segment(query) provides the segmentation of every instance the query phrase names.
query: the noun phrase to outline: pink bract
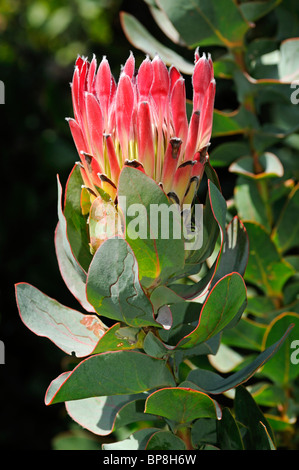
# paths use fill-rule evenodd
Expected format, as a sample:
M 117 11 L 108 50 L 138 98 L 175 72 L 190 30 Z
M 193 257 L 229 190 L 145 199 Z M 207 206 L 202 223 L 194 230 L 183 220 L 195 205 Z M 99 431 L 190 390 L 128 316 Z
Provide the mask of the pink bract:
M 86 58 L 78 57 L 71 85 L 74 114 L 74 118 L 68 118 L 70 129 L 81 161 L 80 165 L 84 184 L 95 196 L 99 195 L 98 188 L 102 188 L 114 201 L 117 191 L 118 180 L 122 167 L 129 165 L 139 169 L 160 184 L 166 194 L 173 197 L 181 205 L 192 202 L 195 192 L 202 177 L 211 135 L 215 94 L 215 83 L 212 60 L 204 54 L 200 57 L 196 50 L 194 71 L 192 76 L 193 94 L 193 109 L 189 123 L 187 118 L 185 82 L 179 71 L 172 65 L 169 70 L 157 54 L 152 61 L 147 56 L 136 71 L 135 66 L 135 59 L 132 52 L 122 68 L 117 84 L 112 75 L 108 60 L 104 57 L 98 67 L 95 56 L 90 63 Z

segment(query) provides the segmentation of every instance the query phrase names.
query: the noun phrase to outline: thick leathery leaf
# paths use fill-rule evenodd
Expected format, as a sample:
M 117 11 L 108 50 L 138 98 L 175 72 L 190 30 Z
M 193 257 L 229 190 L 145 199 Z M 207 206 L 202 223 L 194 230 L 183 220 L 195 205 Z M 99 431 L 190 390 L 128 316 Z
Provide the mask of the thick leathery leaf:
M 272 441 L 274 440 L 273 432 L 270 426 L 262 412 L 259 408 L 250 394 L 244 386 L 240 386 L 236 389 L 235 404 L 235 419 L 248 428 L 243 440 L 246 450 L 264 450 L 265 440 L 264 438 L 260 439 L 260 431 L 264 433 L 265 427 Z M 263 448 L 259 447 L 262 439 Z M 264 425 L 262 428 L 259 426 L 260 422 Z
M 283 387 L 292 382 L 299 375 L 298 360 L 296 357 L 296 349 L 298 349 L 298 342 L 299 314 L 292 312 L 284 312 L 283 314 L 277 315 L 267 327 L 264 336 L 262 343 L 262 349 L 266 348 L 272 343 L 281 337 L 283 331 L 292 325 L 290 333 L 281 347 L 270 362 L 264 365 L 262 372 L 265 376 L 271 379 L 274 383 L 279 384 Z
M 88 302 L 86 298 L 85 288 L 86 284 L 86 272 L 80 265 L 74 255 L 68 238 L 67 229 L 67 223 L 63 212 L 62 203 L 62 188 L 58 177 L 57 176 L 58 190 L 58 217 L 59 221 L 56 229 L 55 240 L 55 245 L 59 268 L 62 276 L 69 290 L 87 311 L 91 312 L 95 311 Z
M 46 337 L 49 339 L 67 354 L 74 354 L 78 357 L 83 357 L 92 353 L 96 345 L 105 332 L 106 328 L 96 315 L 85 315 L 73 309 L 66 307 L 55 300 L 49 297 L 31 285 L 24 283 L 16 284 L 16 297 L 18 306 L 22 320 L 27 327 L 37 335 Z
M 157 285 L 158 280 L 163 283 L 183 270 L 185 259 L 182 219 L 176 205 L 171 203 L 159 185 L 139 170 L 134 168 L 126 167 L 122 171 L 119 179 L 118 192 L 118 203 L 125 220 L 126 228 L 126 239 L 133 251 L 138 263 L 140 280 L 141 284 L 147 288 L 153 285 Z
M 221 414 L 218 404 L 207 395 L 198 391 L 185 388 L 178 387 L 176 388 L 164 388 L 152 393 L 146 400 L 145 412 L 161 416 L 179 423 L 187 423 L 197 418 L 205 418 L 209 417 L 216 418 L 220 418 Z
M 270 346 L 256 357 L 252 362 L 236 372 L 225 378 L 214 372 L 208 370 L 198 369 L 191 371 L 184 382 L 179 385 L 186 387 L 196 387 L 203 392 L 211 394 L 219 394 L 236 387 L 245 382 L 267 361 L 276 353 L 290 333 L 292 326 L 287 329 L 287 330 L 283 336 L 275 343 Z
M 183 349 L 192 347 L 209 339 L 230 325 L 232 321 L 238 321 L 246 306 L 246 287 L 243 278 L 237 273 L 233 273 L 223 277 L 220 281 L 217 282 L 210 292 L 203 305 L 200 314 L 198 325 L 193 331 L 179 342 L 178 346 Z
M 294 271 L 291 265 L 286 262 L 280 255 L 275 245 L 266 231 L 261 225 L 253 222 L 245 222 L 245 227 L 248 234 L 250 250 L 249 258 L 245 275 L 245 280 L 251 282 L 256 285 L 269 297 L 281 297 L 283 287 L 288 279 L 293 275 Z
M 89 247 L 89 240 L 86 219 L 82 214 L 81 201 L 81 196 L 83 180 L 81 175 L 80 166 L 75 165 L 70 174 L 65 189 L 65 200 L 63 212 L 66 220 L 67 232 L 67 236 L 73 253 L 75 257 L 84 270 L 87 271 L 89 265 L 92 258 Z
M 153 58 L 157 53 L 168 66 L 174 65 L 183 73 L 191 75 L 193 71 L 194 66 L 174 51 L 161 43 L 149 33 L 149 32 L 134 16 L 122 11 L 120 17 L 123 29 L 130 42 L 137 48 L 148 54 Z
M 93 306 L 98 314 L 123 322 L 130 326 L 141 326 L 154 325 L 158 326 L 154 319 L 154 314 L 152 304 L 144 292 L 141 286 L 138 278 L 139 274 L 137 262 L 133 252 L 128 243 L 122 238 L 116 238 L 107 239 L 97 251 L 92 261 L 88 272 L 87 285 L 87 297 L 89 301 Z
M 134 351 L 117 351 L 115 352 L 101 353 L 84 360 L 70 372 L 63 373 L 51 382 L 46 394 L 45 401 L 47 405 L 55 403 L 99 396 L 122 395 L 134 394 L 150 390 L 157 387 L 174 385 L 174 380 L 164 361 L 152 358 L 142 353 Z
M 227 1 L 223 0 L 193 0 L 159 0 L 159 6 L 163 9 L 182 38 L 189 46 L 200 45 L 220 45 L 230 47 L 241 45 L 243 40 L 243 36 L 248 29 L 249 25 L 236 4 L 231 0 Z
M 244 446 L 238 426 L 229 408 L 223 408 L 222 413 L 222 419 L 217 422 L 217 434 L 219 445 L 222 450 L 244 450 Z

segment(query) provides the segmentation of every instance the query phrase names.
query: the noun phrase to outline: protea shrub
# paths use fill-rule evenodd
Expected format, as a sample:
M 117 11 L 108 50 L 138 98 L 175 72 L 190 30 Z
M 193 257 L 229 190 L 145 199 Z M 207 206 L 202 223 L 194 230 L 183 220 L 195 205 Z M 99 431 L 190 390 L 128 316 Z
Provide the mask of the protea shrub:
M 80 310 L 71 309 L 50 298 L 29 284 L 19 283 L 16 287 L 17 302 L 22 320 L 37 335 L 46 336 L 67 354 L 77 357 L 75 367 L 52 381 L 46 393 L 45 404 L 65 402 L 69 415 L 82 426 L 97 435 L 105 436 L 130 423 L 140 423 L 134 440 L 137 449 L 189 449 L 201 446 L 193 429 L 207 425 L 207 436 L 216 431 L 224 436 L 220 423 L 223 417 L 222 393 L 241 385 L 275 352 L 282 339 L 258 355 L 253 362 L 226 379 L 201 365 L 201 357 L 217 354 L 223 331 L 235 326 L 245 310 L 247 298 L 243 277 L 248 259 L 248 239 L 244 227 L 238 218 L 229 216 L 217 176 L 209 161 L 215 94 L 215 82 L 211 57 L 196 51 L 192 80 L 193 98 L 187 102 L 184 78 L 173 65 L 168 69 L 159 56 L 144 58 L 137 71 L 133 54 L 126 60 L 116 83 L 105 56 L 98 65 L 95 57 L 90 61 L 78 56 L 71 84 L 74 117 L 67 119 L 79 157 L 68 178 L 64 194 L 58 177 L 58 223 L 55 233 L 55 245 L 60 271 L 67 286 L 80 304 Z M 103 448 L 127 448 L 125 443 L 105 444 Z

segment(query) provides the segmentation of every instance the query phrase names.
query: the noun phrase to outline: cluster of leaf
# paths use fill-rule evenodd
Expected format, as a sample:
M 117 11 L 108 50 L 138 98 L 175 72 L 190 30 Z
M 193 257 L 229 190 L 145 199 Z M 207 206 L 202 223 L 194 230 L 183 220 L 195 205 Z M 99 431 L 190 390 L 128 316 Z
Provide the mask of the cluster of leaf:
M 125 33 L 134 46 L 152 55 L 156 50 L 167 63 L 173 63 L 188 75 L 192 72 L 192 64 L 174 50 L 200 48 L 212 53 L 218 92 L 216 103 L 225 103 L 225 92 L 236 101 L 235 110 L 228 104 L 225 109 L 215 110 L 210 161 L 214 167 L 219 167 L 233 183 L 233 191 L 228 203 L 228 218 L 238 215 L 247 230 L 250 250 L 247 267 L 244 277 L 248 293 L 248 303 L 240 321 L 233 329 L 224 331 L 219 354 L 210 362 L 221 372 L 236 371 L 281 336 L 290 322 L 295 325 L 283 347 L 256 375 L 259 380 L 249 388 L 256 402 L 263 408 L 281 447 L 296 448 L 298 441 L 296 437 L 296 424 L 299 411 L 298 379 L 299 371 L 297 353 L 299 330 L 299 224 L 298 220 L 299 196 L 298 186 L 299 116 L 299 6 L 295 0 L 240 1 L 170 0 L 145 0 L 155 20 L 174 47 L 170 48 L 159 42 L 132 15 L 122 13 L 122 22 Z
M 79 167 L 74 167 L 67 184 L 63 204 L 61 187 L 59 182 L 58 215 L 55 243 L 60 270 L 68 288 L 85 309 L 84 313 L 64 306 L 29 284 L 21 283 L 16 286 L 17 301 L 23 321 L 35 334 L 48 338 L 73 359 L 73 368 L 53 380 L 46 393 L 46 404 L 65 402 L 67 411 L 74 421 L 97 436 L 116 435 L 118 442 L 103 444 L 104 449 L 269 449 L 274 448 L 276 439 L 270 426 L 279 430 L 285 425 L 290 426 L 296 406 L 295 393 L 296 368 L 289 360 L 289 344 L 296 336 L 297 311 L 293 309 L 297 293 L 296 256 L 289 250 L 296 247 L 296 226 L 291 216 L 296 205 L 296 189 L 294 171 L 276 156 L 275 149 L 287 149 L 288 158 L 293 162 L 296 144 L 295 127 L 281 129 L 278 122 L 262 122 L 258 110 L 264 106 L 293 106 L 282 79 L 261 80 L 245 72 L 246 61 L 259 68 L 259 59 L 253 61 L 246 38 L 251 31 L 251 23 L 269 12 L 283 8 L 275 1 L 242 3 L 238 6 L 233 2 L 161 0 L 148 2 L 159 25 L 167 24 L 173 40 L 191 47 L 199 45 L 218 47 L 222 53 L 215 62 L 215 74 L 233 82 L 241 105 L 236 112 L 215 111 L 214 137 L 223 139 L 210 153 L 212 164 L 227 166 L 238 175 L 235 197 L 227 204 L 221 192 L 216 174 L 210 165 L 206 165 L 205 184 L 198 196 L 204 207 L 202 248 L 186 255 L 182 239 L 134 239 L 117 237 L 106 240 L 92 257 L 90 253 L 86 221 L 81 212 L 81 177 Z M 159 186 L 136 169 L 125 167 L 120 176 L 118 195 L 124 196 L 129 205 L 142 202 L 149 215 L 151 204 L 170 204 Z M 157 43 L 133 17 L 122 14 L 123 26 L 134 44 L 150 53 L 158 52 L 166 62 L 170 60 L 185 73 L 187 62 Z M 235 358 L 237 352 L 239 361 L 229 369 L 230 375 L 222 374 L 219 360 L 225 357 Z M 254 390 L 246 390 L 243 384 L 262 368 L 264 382 L 258 382 Z M 265 417 L 256 404 L 272 407 L 270 420 Z M 271 119 L 280 119 L 282 110 L 271 112 Z M 124 429 L 134 431 L 122 439 Z M 273 101 L 273 87 L 280 100 Z M 235 395 L 233 404 L 226 402 Z
M 141 422 L 141 427 L 130 438 L 129 448 L 145 449 L 175 449 L 188 448 L 192 440 L 192 448 L 207 446 L 202 425 L 207 424 L 208 429 L 216 427 L 217 440 L 209 443 L 224 449 L 228 444 L 222 443 L 223 425 L 216 425 L 222 417 L 221 395 L 248 380 L 276 351 L 289 333 L 289 329 L 248 364 L 227 378 L 195 364 L 197 358 L 215 355 L 219 348 L 222 333 L 234 327 L 239 320 L 247 304 L 245 283 L 242 276 L 246 267 L 248 256 L 248 238 L 243 226 L 235 216 L 226 227 L 227 205 L 217 185 L 217 178 L 212 168 L 207 164 L 203 216 L 203 242 L 198 250 L 186 252 L 183 238 L 176 238 L 177 231 L 170 227 L 169 238 L 152 238 L 151 204 L 170 207 L 171 203 L 159 185 L 137 169 L 126 167 L 121 172 L 118 188 L 118 200 L 125 200 L 128 205 L 143 203 L 149 222 L 148 237 L 132 239 L 128 230 L 125 237 L 108 238 L 92 257 L 89 248 L 86 218 L 82 215 L 81 202 L 82 181 L 79 167 L 75 165 L 68 181 L 63 205 L 60 182 L 59 186 L 58 222 L 55 239 L 56 252 L 61 273 L 69 289 L 85 309 L 86 313 L 67 308 L 25 282 L 16 286 L 17 302 L 23 321 L 35 334 L 47 337 L 66 353 L 81 359 L 72 370 L 61 374 L 50 384 L 45 397 L 46 404 L 66 403 L 67 413 L 80 425 L 97 435 L 106 435 L 131 423 Z M 266 426 L 259 425 L 259 421 L 252 425 L 268 448 L 274 445 Z M 187 274 L 202 272 L 196 282 L 181 282 Z M 127 448 L 126 442 L 106 445 L 102 448 Z M 234 421 L 234 432 L 240 433 L 239 444 L 244 445 L 238 423 Z M 172 224 L 180 223 L 180 218 L 173 217 Z M 153 423 L 154 427 L 142 424 L 149 420 Z M 242 420 L 242 424 L 249 433 L 246 421 Z M 103 321 L 113 321 L 109 328 Z M 229 414 L 227 419 L 234 420 Z

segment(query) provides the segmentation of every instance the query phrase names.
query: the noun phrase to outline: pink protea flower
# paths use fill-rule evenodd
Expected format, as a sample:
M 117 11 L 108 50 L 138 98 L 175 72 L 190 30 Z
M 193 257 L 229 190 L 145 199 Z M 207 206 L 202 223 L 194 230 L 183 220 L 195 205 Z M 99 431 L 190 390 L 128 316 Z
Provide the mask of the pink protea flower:
M 80 156 L 82 173 L 85 186 L 95 199 L 102 189 L 114 202 L 117 192 L 118 179 L 122 168 L 126 165 L 131 165 L 139 169 L 159 183 L 167 195 L 181 205 L 191 203 L 203 174 L 211 134 L 215 92 L 215 83 L 211 57 L 204 54 L 200 57 L 196 49 L 194 71 L 192 79 L 193 89 L 193 110 L 189 124 L 187 119 L 185 82 L 178 70 L 173 66 L 168 69 L 158 55 L 151 61 L 147 56 L 136 72 L 134 55 L 131 53 L 121 71 L 118 83 L 113 79 L 107 58 L 103 58 L 97 69 L 96 57 L 89 63 L 86 58 L 78 57 L 71 85 L 74 114 L 74 118 L 67 118 L 76 147 Z

